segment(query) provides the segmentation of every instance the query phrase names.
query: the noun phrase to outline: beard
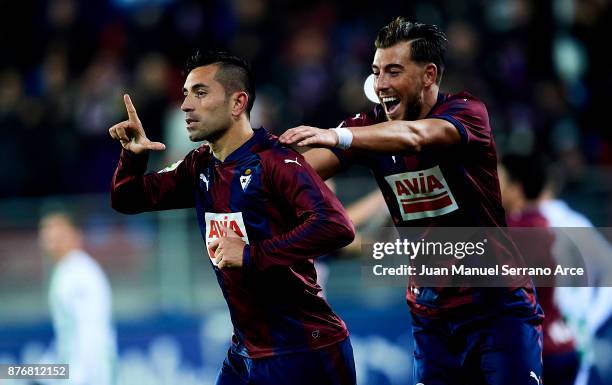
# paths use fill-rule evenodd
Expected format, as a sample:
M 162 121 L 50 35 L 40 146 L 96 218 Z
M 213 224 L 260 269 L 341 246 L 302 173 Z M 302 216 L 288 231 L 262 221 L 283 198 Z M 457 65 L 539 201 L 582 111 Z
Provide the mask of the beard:
M 189 131 L 189 139 L 193 142 L 207 141 L 208 142 L 215 142 L 226 133 L 231 126 L 232 122 L 230 117 L 223 117 L 216 115 L 218 116 L 210 117 L 200 121 L 195 129 Z
M 214 129 L 210 129 L 206 130 L 194 131 L 189 133 L 189 139 L 193 142 L 199 142 L 203 141 L 210 142 L 214 142 L 224 134 L 228 130 L 225 128 L 218 128 Z
M 407 101 L 406 104 L 403 120 L 407 120 L 410 121 L 419 119 L 419 118 L 423 104 L 423 100 L 420 91 L 412 99 Z

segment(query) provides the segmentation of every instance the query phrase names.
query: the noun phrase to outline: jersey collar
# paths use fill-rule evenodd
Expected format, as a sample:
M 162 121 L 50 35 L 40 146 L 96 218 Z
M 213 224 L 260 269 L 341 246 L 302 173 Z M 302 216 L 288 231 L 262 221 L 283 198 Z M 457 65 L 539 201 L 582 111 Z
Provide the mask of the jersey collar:
M 222 162 L 215 157 L 215 161 L 220 163 L 224 163 L 236 161 L 240 159 L 250 152 L 251 148 L 261 140 L 266 134 L 266 130 L 262 127 L 257 129 L 253 129 L 254 133 L 248 140 L 235 150 L 227 156 L 224 162 Z

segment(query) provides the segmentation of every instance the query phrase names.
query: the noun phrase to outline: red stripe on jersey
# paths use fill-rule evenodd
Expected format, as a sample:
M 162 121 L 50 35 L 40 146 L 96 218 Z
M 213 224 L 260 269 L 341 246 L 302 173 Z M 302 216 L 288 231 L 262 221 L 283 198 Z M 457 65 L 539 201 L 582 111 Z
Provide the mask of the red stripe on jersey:
M 444 195 L 448 195 L 448 193 L 446 192 L 442 192 L 442 193 L 434 195 L 424 197 L 412 198 L 404 198 L 403 197 L 402 202 L 412 202 L 427 201 L 440 197 Z
M 446 192 L 444 197 L 429 201 L 420 202 L 412 203 L 407 203 L 402 200 L 402 205 L 404 212 L 409 213 L 421 212 L 437 210 L 453 204 L 450 198 Z

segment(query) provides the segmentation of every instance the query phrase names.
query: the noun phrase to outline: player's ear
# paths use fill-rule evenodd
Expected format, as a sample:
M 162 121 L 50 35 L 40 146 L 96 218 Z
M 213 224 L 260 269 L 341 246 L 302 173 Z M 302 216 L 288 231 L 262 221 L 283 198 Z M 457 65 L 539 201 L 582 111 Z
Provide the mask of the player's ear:
M 243 91 L 233 93 L 232 100 L 232 117 L 238 118 L 242 113 L 246 111 L 248 104 L 249 97 L 247 93 Z
M 428 87 L 432 85 L 436 84 L 436 81 L 438 69 L 436 65 L 433 63 L 429 63 L 425 65 L 423 75 L 423 83 L 425 87 Z

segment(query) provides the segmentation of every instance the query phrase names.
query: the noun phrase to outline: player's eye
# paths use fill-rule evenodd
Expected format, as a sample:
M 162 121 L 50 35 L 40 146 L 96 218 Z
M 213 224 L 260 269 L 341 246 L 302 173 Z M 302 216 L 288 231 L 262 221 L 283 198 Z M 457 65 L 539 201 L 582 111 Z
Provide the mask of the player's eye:
M 196 92 L 196 96 L 200 98 L 205 96 L 208 93 L 204 92 L 206 91 L 200 90 Z

